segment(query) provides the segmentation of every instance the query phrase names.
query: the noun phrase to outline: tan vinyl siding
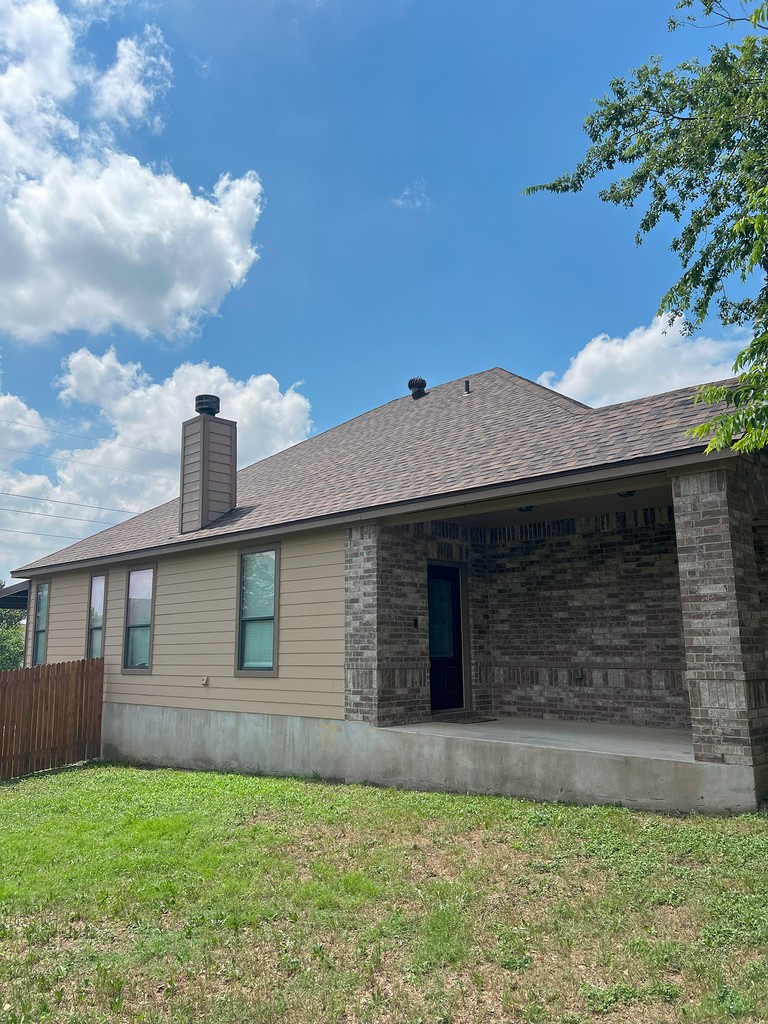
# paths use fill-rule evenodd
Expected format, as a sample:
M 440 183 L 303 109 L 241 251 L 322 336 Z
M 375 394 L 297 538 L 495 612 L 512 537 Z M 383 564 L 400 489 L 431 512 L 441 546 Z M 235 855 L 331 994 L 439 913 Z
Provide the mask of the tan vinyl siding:
M 204 427 L 207 433 L 206 444 L 207 465 L 206 469 L 207 481 L 206 492 L 203 496 L 205 522 L 210 522 L 232 509 L 236 503 L 236 462 L 236 427 L 234 423 L 207 417 Z
M 36 602 L 37 586 L 36 582 L 31 581 L 29 586 L 28 601 L 25 630 L 24 666 L 29 668 L 32 664 L 34 637 L 34 625 L 36 609 Z
M 46 663 L 61 662 L 85 658 L 88 604 L 89 600 L 90 572 L 71 572 L 53 575 L 50 582 L 46 653 Z
M 230 547 L 158 559 L 156 567 L 152 668 L 151 674 L 127 675 L 122 673 L 126 572 L 123 568 L 109 570 L 105 635 L 105 701 L 229 711 L 244 711 L 344 719 L 344 531 L 334 529 L 293 536 L 280 542 L 279 627 L 276 676 L 235 675 L 238 604 L 237 577 L 240 548 Z M 89 580 L 85 580 L 82 602 L 83 644 Z M 208 677 L 208 686 L 200 685 L 203 676 Z
M 180 526 L 182 534 L 199 528 L 201 519 L 201 461 L 202 437 L 201 418 L 183 423 L 182 430 L 182 454 L 180 491 L 181 519 Z

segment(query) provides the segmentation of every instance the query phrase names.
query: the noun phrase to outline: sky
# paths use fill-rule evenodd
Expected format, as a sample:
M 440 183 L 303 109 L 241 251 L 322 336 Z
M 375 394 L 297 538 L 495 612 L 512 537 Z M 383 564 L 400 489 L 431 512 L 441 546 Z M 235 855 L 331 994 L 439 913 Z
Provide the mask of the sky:
M 666 31 L 674 1 L 513 4 L 504 0 L 162 0 L 0 0 L 0 580 L 14 568 L 177 495 L 180 423 L 193 415 L 196 393 L 219 394 L 222 415 L 238 421 L 239 464 L 247 464 L 403 394 L 412 375 L 436 384 L 498 365 L 597 406 L 726 376 L 743 341 L 713 322 L 688 339 L 655 317 L 659 300 L 677 274 L 667 225 L 636 248 L 637 212 L 606 206 L 591 185 L 580 195 L 523 194 L 525 188 L 571 169 L 586 148 L 583 120 L 611 80 L 658 53 L 670 65 L 721 41 L 701 30 Z

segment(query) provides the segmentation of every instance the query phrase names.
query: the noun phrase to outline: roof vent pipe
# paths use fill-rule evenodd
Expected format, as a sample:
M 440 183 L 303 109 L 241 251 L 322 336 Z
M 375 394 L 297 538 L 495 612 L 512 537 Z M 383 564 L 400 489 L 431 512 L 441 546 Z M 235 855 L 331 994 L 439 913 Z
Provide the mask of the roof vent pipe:
M 197 414 L 204 415 L 215 416 L 220 412 L 220 399 L 217 395 L 202 394 L 195 397 L 195 410 Z
M 427 383 L 423 378 L 415 377 L 408 380 L 408 388 L 410 389 L 412 399 L 422 398 L 426 391 Z

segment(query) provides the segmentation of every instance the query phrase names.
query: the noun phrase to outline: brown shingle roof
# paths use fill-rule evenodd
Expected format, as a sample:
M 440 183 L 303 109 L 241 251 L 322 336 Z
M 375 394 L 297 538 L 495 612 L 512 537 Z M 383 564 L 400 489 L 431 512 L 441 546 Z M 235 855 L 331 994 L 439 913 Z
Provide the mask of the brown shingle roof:
M 554 476 L 704 448 L 703 444 L 685 436 L 685 431 L 703 418 L 702 410 L 691 402 L 693 387 L 595 410 L 502 369 L 496 368 L 469 377 L 471 390 L 465 395 L 462 379 L 437 386 L 415 401 L 408 394 L 241 470 L 238 476 L 238 507 L 203 530 L 181 535 L 178 531 L 178 498 L 23 567 L 23 571 L 188 543 L 333 516 L 520 481 L 539 481 Z

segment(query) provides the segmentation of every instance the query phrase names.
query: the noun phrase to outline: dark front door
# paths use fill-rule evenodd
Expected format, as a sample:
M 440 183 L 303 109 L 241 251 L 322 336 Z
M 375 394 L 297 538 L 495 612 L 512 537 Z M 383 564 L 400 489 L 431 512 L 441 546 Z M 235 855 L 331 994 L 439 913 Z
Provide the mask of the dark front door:
M 462 652 L 460 570 L 454 567 L 431 565 L 428 569 L 428 586 L 431 706 L 434 711 L 464 707 L 463 666 Z

